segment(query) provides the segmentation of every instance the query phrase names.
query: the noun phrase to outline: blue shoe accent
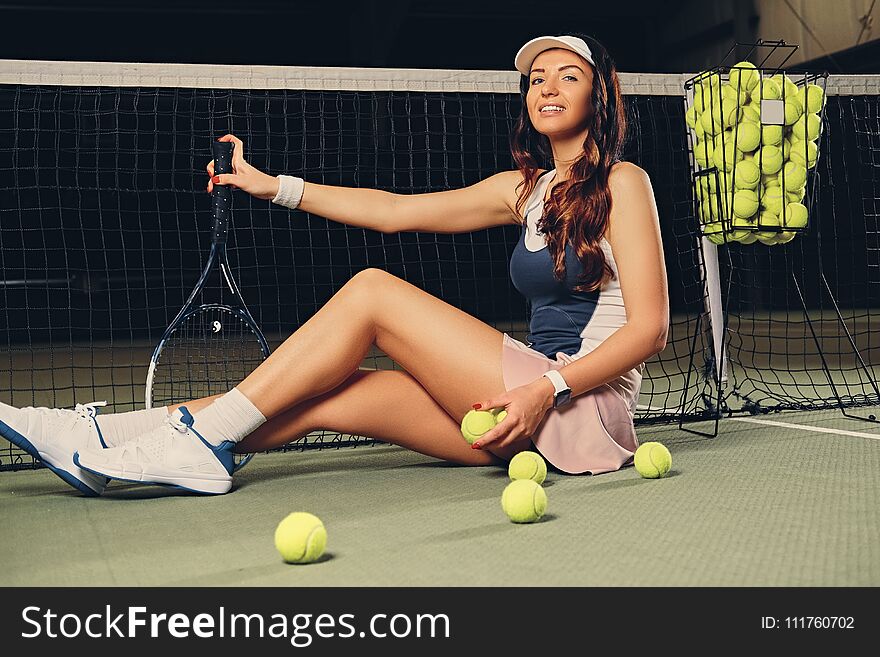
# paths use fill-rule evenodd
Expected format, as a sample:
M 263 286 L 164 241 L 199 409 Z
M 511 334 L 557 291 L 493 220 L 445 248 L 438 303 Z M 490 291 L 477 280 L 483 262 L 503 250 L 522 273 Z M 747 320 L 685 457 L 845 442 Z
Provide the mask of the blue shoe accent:
M 193 427 L 194 421 L 194 417 L 185 406 L 180 406 L 178 410 L 181 412 L 181 420 L 201 441 L 205 446 L 209 448 L 230 476 L 235 472 L 236 468 L 234 461 L 234 457 L 233 450 L 236 443 L 231 441 L 223 441 L 218 447 L 208 441 Z
M 96 407 L 95 412 L 95 416 L 92 417 L 92 419 L 96 429 L 100 444 L 105 449 L 109 447 L 103 437 L 103 435 L 97 420 L 97 416 L 100 412 Z
M 96 497 L 101 494 L 95 491 L 73 475 L 65 470 L 56 467 L 42 459 L 38 451 L 30 441 L 24 436 L 13 429 L 8 425 L 0 420 L 0 434 L 7 440 L 18 447 L 23 450 L 36 460 L 41 462 L 46 467 L 64 481 L 78 490 L 87 496 Z

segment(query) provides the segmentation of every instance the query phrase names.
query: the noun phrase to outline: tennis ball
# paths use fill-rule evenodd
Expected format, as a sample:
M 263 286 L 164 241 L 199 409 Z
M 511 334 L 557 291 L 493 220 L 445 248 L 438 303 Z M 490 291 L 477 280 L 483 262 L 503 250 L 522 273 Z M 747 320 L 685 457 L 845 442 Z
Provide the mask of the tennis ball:
M 790 160 L 799 164 L 807 168 L 813 168 L 816 164 L 818 156 L 818 148 L 816 142 L 812 141 L 806 141 L 798 139 L 793 139 L 790 144 Z
M 753 123 L 760 124 L 760 110 L 755 108 L 750 102 L 742 107 L 742 122 L 744 123 L 748 122 Z
M 784 123 L 788 126 L 793 125 L 800 117 L 803 113 L 803 108 L 796 95 L 791 95 L 786 97 L 784 104 Z
M 808 84 L 798 90 L 798 97 L 805 112 L 814 113 L 819 113 L 824 106 L 826 99 L 825 93 L 821 86 L 814 84 Z
M 709 139 L 702 139 L 697 142 L 694 149 L 694 158 L 701 168 L 706 168 L 712 160 L 714 152 L 714 147 L 713 140 Z
M 782 91 L 780 86 L 777 81 L 772 78 L 768 78 L 760 81 L 760 97 L 763 99 L 775 100 L 780 98 Z
M 806 182 L 807 169 L 797 162 L 787 161 L 780 172 L 779 177 L 781 183 L 787 191 L 793 192 L 804 187 Z
M 531 480 L 538 484 L 544 483 L 547 473 L 547 466 L 543 458 L 535 452 L 531 451 L 521 451 L 512 458 L 509 464 L 508 472 L 510 479 L 514 481 L 524 479 Z
M 784 192 L 780 186 L 766 187 L 760 199 L 760 205 L 772 214 L 777 215 L 781 210 L 783 204 L 788 202 Z
M 760 145 L 761 137 L 761 129 L 759 123 L 747 122 L 745 121 L 738 126 L 736 133 L 736 147 L 744 153 L 754 151 Z
M 496 412 L 481 410 L 469 410 L 463 418 L 461 424 L 461 433 L 465 440 L 471 445 L 476 441 L 484 434 L 500 422 L 507 416 L 507 412 L 503 410 Z
M 742 151 L 737 149 L 733 139 L 726 142 L 722 148 L 716 148 L 713 153 L 713 162 L 717 169 L 729 172 L 733 170 L 735 163 L 742 159 L 743 155 Z
M 759 74 L 754 64 L 747 61 L 740 61 L 733 65 L 729 73 L 729 79 L 730 83 L 734 88 L 745 89 L 745 91 L 750 92 L 756 87 L 759 81 Z
M 636 469 L 642 477 L 651 479 L 664 477 L 670 470 L 672 463 L 672 458 L 670 452 L 662 443 L 656 442 L 646 442 L 638 447 L 635 453 L 634 460 L 634 464 Z
M 760 149 L 758 159 L 759 159 L 762 173 L 767 174 L 772 174 L 778 172 L 782 167 L 783 163 L 782 152 L 777 146 L 771 145 L 766 145 Z
M 782 73 L 778 73 L 770 78 L 776 82 L 780 89 L 780 98 L 788 99 L 790 97 L 796 98 L 799 92 L 798 86 L 787 76 Z
M 731 229 L 729 232 L 730 239 L 742 243 L 753 230 L 755 224 L 751 217 L 749 218 L 734 216 L 731 222 Z
M 760 170 L 753 159 L 745 159 L 737 163 L 735 170 L 735 179 L 736 187 L 742 189 L 756 189 L 759 183 L 761 175 Z
M 699 184 L 706 193 L 718 193 L 719 189 L 723 191 L 731 189 L 733 178 L 732 174 L 728 172 L 717 172 L 698 177 Z
M 735 193 L 733 201 L 733 213 L 735 217 L 747 218 L 753 216 L 757 211 L 759 206 L 757 194 L 751 190 L 740 190 Z
M 732 101 L 735 106 L 741 107 L 747 103 L 749 99 L 749 95 L 747 90 L 737 87 L 728 83 L 723 83 L 720 88 L 721 95 L 725 100 L 725 105 L 727 100 Z
M 721 221 L 713 221 L 715 222 L 706 223 L 703 227 L 702 233 L 710 238 L 721 236 L 723 242 L 723 227 Z
M 814 113 L 804 113 L 791 127 L 793 137 L 802 140 L 807 140 L 811 141 L 815 140 L 819 137 L 821 126 L 819 116 Z
M 789 135 L 786 135 L 783 140 L 781 145 L 783 157 L 783 160 L 786 161 L 790 159 L 791 149 L 792 142 Z
M 770 211 L 766 210 L 759 213 L 756 227 L 758 230 L 755 234 L 759 241 L 765 244 L 774 244 L 780 223 L 777 215 Z
M 531 523 L 541 518 L 545 513 L 548 502 L 544 489 L 537 483 L 530 479 L 518 479 L 507 485 L 503 492 L 501 500 L 502 508 L 511 521 L 517 523 Z
M 720 111 L 720 107 L 717 108 L 717 114 L 714 107 L 707 107 L 700 116 L 700 123 L 706 135 L 713 135 L 722 130 Z
M 790 242 L 796 235 L 796 233 L 792 231 L 783 231 L 777 234 L 775 242 L 777 244 L 784 244 Z
M 740 243 L 745 245 L 752 244 L 757 241 L 757 237 L 755 235 L 753 231 L 743 231 L 747 234 L 745 236 L 738 240 Z
M 726 236 L 722 233 L 716 233 L 714 234 L 706 235 L 707 239 L 714 244 L 719 245 L 724 245 L 726 242 Z
M 784 228 L 801 229 L 806 228 L 808 221 L 808 211 L 805 205 L 801 203 L 790 203 L 786 206 L 785 213 L 785 221 Z
M 693 128 L 695 127 L 698 116 L 697 108 L 695 106 L 691 106 L 686 110 L 685 115 L 685 119 L 686 123 L 689 127 Z
M 762 125 L 761 130 L 761 143 L 764 145 L 778 145 L 782 143 L 783 139 L 783 130 L 782 126 L 774 125 Z
M 323 554 L 327 540 L 327 533 L 322 521 L 311 513 L 301 512 L 295 512 L 290 514 L 279 523 L 275 531 L 274 538 L 275 546 L 285 562 L 301 564 L 314 562 Z

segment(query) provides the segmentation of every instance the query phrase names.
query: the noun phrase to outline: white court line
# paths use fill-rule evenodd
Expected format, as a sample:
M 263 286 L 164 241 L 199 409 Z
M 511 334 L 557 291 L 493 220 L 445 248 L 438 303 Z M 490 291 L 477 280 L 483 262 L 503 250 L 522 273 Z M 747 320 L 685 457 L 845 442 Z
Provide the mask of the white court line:
M 860 437 L 880 440 L 880 433 L 876 434 L 818 427 L 802 425 L 784 422 L 746 418 L 726 418 L 729 420 L 734 421 L 776 426 L 785 428 L 798 429 L 822 433 L 827 433 L 850 436 Z

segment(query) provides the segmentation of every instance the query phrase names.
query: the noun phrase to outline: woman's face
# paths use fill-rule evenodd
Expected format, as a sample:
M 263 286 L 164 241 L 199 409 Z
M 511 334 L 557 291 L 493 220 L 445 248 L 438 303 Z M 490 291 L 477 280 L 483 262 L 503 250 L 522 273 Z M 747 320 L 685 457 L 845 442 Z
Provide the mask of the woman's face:
M 594 73 L 591 65 L 577 54 L 569 50 L 556 48 L 541 52 L 532 63 L 529 78 L 529 87 L 526 100 L 531 121 L 537 131 L 549 137 L 559 137 L 572 136 L 584 130 L 592 112 L 591 99 Z

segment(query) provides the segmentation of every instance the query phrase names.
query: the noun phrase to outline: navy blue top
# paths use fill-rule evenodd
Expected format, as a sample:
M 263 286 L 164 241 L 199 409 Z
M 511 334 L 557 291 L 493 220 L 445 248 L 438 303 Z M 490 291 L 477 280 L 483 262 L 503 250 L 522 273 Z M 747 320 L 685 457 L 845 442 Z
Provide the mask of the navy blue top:
M 529 346 L 553 360 L 559 351 L 571 356 L 578 352 L 582 345 L 582 333 L 592 317 L 600 296 L 600 291 L 586 292 L 575 292 L 573 288 L 579 276 L 583 274 L 583 268 L 570 243 L 566 244 L 565 251 L 566 270 L 564 284 L 554 277 L 554 265 L 545 241 L 542 249 L 535 251 L 529 250 L 526 245 L 527 225 L 534 226 L 544 210 L 542 201 L 527 208 L 521 235 L 511 255 L 509 266 L 510 275 L 514 286 L 530 302 L 531 314 L 527 342 Z M 539 198 L 543 198 L 543 188 L 537 184 L 534 192 L 540 192 Z

